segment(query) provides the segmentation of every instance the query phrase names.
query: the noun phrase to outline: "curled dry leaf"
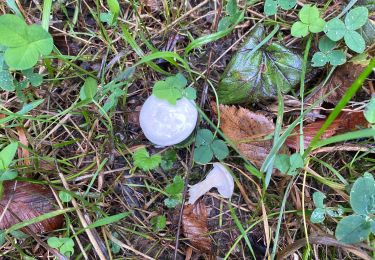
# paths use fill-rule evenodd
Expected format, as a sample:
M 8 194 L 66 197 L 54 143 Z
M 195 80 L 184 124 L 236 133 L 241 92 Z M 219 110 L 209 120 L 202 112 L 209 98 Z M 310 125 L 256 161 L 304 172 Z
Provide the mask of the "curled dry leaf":
M 310 95 L 305 99 L 305 103 L 310 105 L 314 103 L 319 100 L 318 105 L 319 106 L 325 101 L 332 104 L 337 104 L 347 90 L 351 85 L 357 78 L 364 68 L 360 64 L 347 63 L 343 64 L 345 65 L 340 66 L 336 69 L 331 77 L 325 85 L 323 85 L 324 82 L 316 87 Z M 329 95 L 327 97 L 323 98 L 325 95 Z
M 211 240 L 208 235 L 209 229 L 208 231 L 207 220 L 208 216 L 206 208 L 204 203 L 200 199 L 200 201 L 192 205 L 185 205 L 183 210 L 182 223 L 182 228 L 184 236 L 188 238 L 193 247 L 194 247 L 203 253 L 211 253 Z
M 272 134 L 275 128 L 273 121 L 262 114 L 256 113 L 241 107 L 221 105 L 219 106 L 220 112 L 220 127 L 225 135 L 234 143 L 239 151 L 245 156 L 256 166 L 260 168 L 272 147 L 272 140 L 264 140 L 266 136 Z M 216 104 L 213 103 L 212 108 L 216 113 Z
M 334 135 L 352 131 L 362 128 L 367 127 L 367 122 L 362 111 L 359 112 L 345 112 L 341 113 L 339 117 L 334 120 L 333 122 L 323 134 L 320 139 L 324 139 L 330 137 Z M 321 120 L 307 125 L 303 127 L 304 135 L 304 145 L 306 149 L 308 147 L 313 138 L 322 126 L 326 120 Z M 286 145 L 292 149 L 299 150 L 299 125 L 293 131 L 293 132 L 286 140 Z
M 54 210 L 54 206 L 55 202 L 53 194 L 49 188 L 41 185 L 34 184 L 23 182 L 6 181 L 4 184 L 4 193 L 3 197 L 0 201 L 0 216 L 4 216 L 0 220 L 0 229 L 6 229 L 17 223 L 29 220 Z M 31 225 L 26 228 L 21 230 L 27 233 L 31 230 L 34 233 L 42 233 L 55 230 L 62 227 L 63 221 L 63 216 L 60 215 L 55 217 L 44 220 Z

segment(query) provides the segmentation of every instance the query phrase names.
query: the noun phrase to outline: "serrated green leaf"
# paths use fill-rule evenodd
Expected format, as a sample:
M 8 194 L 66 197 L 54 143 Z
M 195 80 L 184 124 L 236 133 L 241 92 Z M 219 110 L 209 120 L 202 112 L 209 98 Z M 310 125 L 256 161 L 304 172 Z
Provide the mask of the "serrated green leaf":
M 208 146 L 202 145 L 204 146 L 200 146 L 196 148 L 195 147 L 194 156 L 194 160 L 199 163 L 204 164 L 206 164 L 211 161 L 213 157 L 213 153 L 210 147 Z
M 344 64 L 346 61 L 346 57 L 345 53 L 341 50 L 334 50 L 330 52 L 328 57 L 331 64 L 331 65 L 335 66 L 338 66 Z
M 334 18 L 325 24 L 324 31 L 327 36 L 333 41 L 337 41 L 341 39 L 345 36 L 346 32 L 346 28 L 344 23 L 339 19 L 338 18 Z
M 313 55 L 312 60 L 312 66 L 315 67 L 320 67 L 325 65 L 329 60 L 329 59 L 325 53 L 321 52 L 317 52 Z
M 366 7 L 360 6 L 361 7 L 357 7 L 349 11 L 345 18 L 345 24 L 348 30 L 356 30 L 363 26 L 367 22 L 368 16 L 368 10 Z
M 259 49 L 254 49 L 264 38 L 265 29 L 260 23 L 252 32 L 246 40 L 244 44 L 232 59 L 226 69 L 219 84 L 218 91 L 219 102 L 223 104 L 227 104 L 256 102 L 277 96 L 277 88 L 280 87 L 282 92 L 286 93 L 294 86 L 300 82 L 300 75 L 302 64 L 302 58 L 285 47 L 279 44 L 274 42 L 269 45 L 264 45 Z
M 308 35 L 309 31 L 309 26 L 299 21 L 296 21 L 292 26 L 291 31 L 291 35 L 295 37 L 304 37 Z
M 170 195 L 176 195 L 182 192 L 184 188 L 184 181 L 181 176 L 176 175 L 173 180 L 173 182 L 167 185 L 165 189 L 166 193 L 168 193 Z
M 275 14 L 277 13 L 278 1 L 276 0 L 266 0 L 264 6 L 264 12 L 266 16 L 270 16 Z
M 336 44 L 337 43 L 333 41 L 326 36 L 323 36 L 319 41 L 318 46 L 320 51 L 325 53 L 329 51 L 333 50 Z
M 13 78 L 11 74 L 8 70 L 0 70 L 0 89 L 4 90 L 5 91 L 14 91 L 15 89 L 15 87 L 13 83 Z
M 366 46 L 363 38 L 358 32 L 354 31 L 347 31 L 344 37 L 345 42 L 348 47 L 352 50 L 358 53 L 360 53 L 364 52 Z
M 182 97 L 183 95 L 183 88 L 187 85 L 187 81 L 186 79 L 182 74 L 178 73 L 178 74 L 174 76 L 168 77 L 164 80 L 156 82 L 153 89 L 153 95 L 161 99 L 166 100 L 170 103 L 174 105 L 176 105 L 176 101 Z
M 161 155 L 157 154 L 150 156 L 146 149 L 144 148 L 140 148 L 135 151 L 133 155 L 133 158 L 135 166 L 142 169 L 143 170 L 147 171 L 148 170 L 154 169 L 159 166 L 159 165 L 161 162 Z
M 289 170 L 290 166 L 289 156 L 286 154 L 277 154 L 275 158 L 274 165 L 275 168 L 278 169 L 281 173 L 285 174 Z
M 97 82 L 94 78 L 88 77 L 85 81 L 83 86 L 81 87 L 80 94 L 80 99 L 83 100 L 92 100 L 96 94 L 97 92 Z
M 0 155 L 0 170 L 5 170 L 9 167 L 13 160 L 17 151 L 18 145 L 18 143 L 17 142 L 13 142 L 8 145 L 3 149 L 1 150 Z
M 163 152 L 161 166 L 163 170 L 167 171 L 171 169 L 172 169 L 174 161 L 175 162 L 177 158 L 177 156 L 176 151 L 172 150 L 167 150 L 164 154 Z
M 375 213 L 375 182 L 374 177 L 370 174 L 365 174 L 364 176 L 357 179 L 353 185 L 350 194 L 350 204 L 352 208 L 355 213 L 360 214 L 366 215 Z
M 150 220 L 151 225 L 152 223 L 153 229 L 155 232 L 162 230 L 166 227 L 166 217 L 163 215 L 159 216 L 156 216 L 150 219 Z
M 229 155 L 229 150 L 226 143 L 224 141 L 217 139 L 213 141 L 211 145 L 211 150 L 212 150 L 214 155 L 218 160 L 222 160 Z
M 323 208 L 325 207 L 324 203 L 324 199 L 326 198 L 325 194 L 319 191 L 313 193 L 313 199 L 315 207 L 319 208 Z
M 375 124 L 375 97 L 373 96 L 370 101 L 367 105 L 364 112 L 364 115 L 367 121 L 372 124 Z
M 178 205 L 182 203 L 182 194 L 177 194 L 179 195 L 175 195 L 165 199 L 164 202 L 165 205 L 169 208 L 174 208 Z
M 281 8 L 285 10 L 289 10 L 291 9 L 296 5 L 297 1 L 295 0 L 278 0 L 278 2 Z
M 322 223 L 324 221 L 325 217 L 325 209 L 323 208 L 318 208 L 314 209 L 311 215 L 310 219 L 312 223 Z
M 371 231 L 371 223 L 367 221 L 365 216 L 357 215 L 351 215 L 342 219 L 338 224 L 336 228 L 336 232 L 335 233 L 337 240 L 344 243 L 349 244 L 357 243 L 366 240 L 369 235 Z

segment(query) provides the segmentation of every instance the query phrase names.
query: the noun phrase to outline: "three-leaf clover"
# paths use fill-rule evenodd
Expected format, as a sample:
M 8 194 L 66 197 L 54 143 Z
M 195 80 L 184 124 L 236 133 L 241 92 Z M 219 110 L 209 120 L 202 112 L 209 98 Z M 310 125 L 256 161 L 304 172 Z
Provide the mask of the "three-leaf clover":
M 325 21 L 321 18 L 320 19 L 320 14 L 318 8 L 315 6 L 308 5 L 304 5 L 300 11 L 298 15 L 300 19 L 301 20 L 296 22 L 292 25 L 291 32 L 292 36 L 297 37 L 303 37 L 308 36 L 309 32 L 314 33 L 318 33 L 322 31 L 325 25 Z
M 47 241 L 47 242 L 50 247 L 58 249 L 60 252 L 62 254 L 69 257 L 69 256 L 73 255 L 74 251 L 74 242 L 71 238 L 67 237 L 57 238 L 59 237 L 50 237 Z
M 145 171 L 149 170 L 154 169 L 159 166 L 159 165 L 161 162 L 161 155 L 159 154 L 157 154 L 150 156 L 146 148 L 139 148 L 133 153 L 133 157 L 134 163 L 136 167 L 140 168 Z
M 274 162 L 274 167 L 280 171 L 281 173 L 294 176 L 299 172 L 297 170 L 304 167 L 304 162 L 302 157 L 299 153 L 295 153 L 290 156 L 286 154 L 277 154 L 277 155 Z
M 218 31 L 222 31 L 229 28 L 231 26 L 243 20 L 244 12 L 239 10 L 237 3 L 237 0 L 228 0 L 226 6 L 226 13 L 228 15 L 224 17 L 219 21 L 218 26 Z
M 334 50 L 336 43 L 328 38 L 326 35 L 319 40 L 319 45 L 318 43 L 319 49 L 320 51 L 315 53 L 312 58 L 312 66 L 316 67 L 320 67 L 325 65 L 326 63 L 330 63 L 331 65 L 336 66 L 344 64 L 346 62 L 346 58 L 345 53 L 341 50 Z
M 229 153 L 228 147 L 225 142 L 219 139 L 215 138 L 213 134 L 210 130 L 206 129 L 201 129 L 197 131 L 195 143 L 196 148 L 194 154 L 194 160 L 199 163 L 206 164 L 212 160 L 214 156 L 219 160 L 223 160 Z
M 358 53 L 362 53 L 365 49 L 365 41 L 363 38 L 356 30 L 360 29 L 364 25 L 365 25 L 368 19 L 368 8 L 361 6 L 353 9 L 346 15 L 344 22 L 338 18 L 335 18 L 327 22 L 324 28 L 325 34 L 333 41 L 337 41 L 344 38 L 345 44 L 352 50 Z
M 0 44 L 8 48 L 5 50 L 4 57 L 5 61 L 11 69 L 24 70 L 33 67 L 37 62 L 40 56 L 50 54 L 53 48 L 53 41 L 52 36 L 39 25 L 27 25 L 23 19 L 15 15 L 7 14 L 0 16 Z
M 191 87 L 185 88 L 187 84 L 186 78 L 180 73 L 179 73 L 174 76 L 167 77 L 167 79 L 156 82 L 153 89 L 153 95 L 161 99 L 167 100 L 170 104 L 176 105 L 177 100 L 185 96 L 187 98 L 192 100 L 196 99 L 196 90 Z
M 296 5 L 297 1 L 298 0 L 266 0 L 264 6 L 264 11 L 267 17 L 268 16 L 273 15 L 277 13 L 277 10 L 279 6 L 284 10 L 289 10 L 293 8 Z
M 365 173 L 363 177 L 358 178 L 353 185 L 350 192 L 350 204 L 354 212 L 354 214 L 343 218 L 338 224 L 335 232 L 336 238 L 340 241 L 344 243 L 357 243 L 367 239 L 370 233 L 375 233 L 375 220 L 374 216 L 375 212 L 375 183 L 374 176 L 369 173 Z
M 342 215 L 343 213 L 343 208 L 339 206 L 337 209 L 325 207 L 327 206 L 324 203 L 324 199 L 327 197 L 322 192 L 318 191 L 313 193 L 313 201 L 316 208 L 314 210 L 311 215 L 310 219 L 312 223 L 321 223 L 324 221 L 326 214 L 332 217 L 337 217 Z
M 165 191 L 168 196 L 169 197 L 164 200 L 164 204 L 169 208 L 173 208 L 175 207 L 182 202 L 182 194 L 184 187 L 184 181 L 181 176 L 176 175 L 173 180 L 173 182 L 167 185 L 165 189 Z

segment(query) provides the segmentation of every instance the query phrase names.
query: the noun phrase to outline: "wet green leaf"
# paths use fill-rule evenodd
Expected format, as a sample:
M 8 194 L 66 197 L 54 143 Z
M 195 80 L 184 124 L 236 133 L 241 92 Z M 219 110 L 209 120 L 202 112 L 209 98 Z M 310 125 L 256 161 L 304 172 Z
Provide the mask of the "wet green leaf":
M 334 18 L 326 23 L 324 30 L 325 34 L 333 41 L 337 41 L 343 38 L 346 32 L 346 28 L 344 23 L 339 19 L 338 18 Z
M 347 31 L 344 37 L 345 42 L 348 47 L 352 50 L 358 53 L 362 53 L 365 49 L 366 45 L 364 40 L 363 38 L 358 32 L 354 31 Z
M 325 209 L 323 208 L 316 208 L 312 213 L 310 219 L 312 223 L 322 223 L 324 221 L 325 217 Z
M 350 203 L 352 208 L 355 213 L 360 214 L 366 215 L 375 213 L 375 182 L 374 178 L 371 174 L 367 173 L 362 177 L 358 178 L 353 185 L 350 194 Z
M 323 208 L 325 207 L 324 203 L 324 199 L 326 198 L 325 194 L 319 191 L 313 193 L 313 197 L 314 205 L 318 208 Z
M 368 10 L 366 7 L 360 6 L 362 7 L 357 7 L 349 11 L 345 18 L 345 24 L 348 30 L 356 30 L 363 26 L 367 22 L 368 18 Z
M 255 49 L 258 44 L 262 41 L 265 35 L 265 30 L 263 26 L 259 24 L 253 31 L 244 44 L 230 62 L 225 71 L 219 84 L 218 93 L 220 103 L 227 104 L 253 102 L 269 98 L 276 96 L 277 91 L 277 87 L 280 87 L 282 92 L 286 93 L 294 86 L 299 83 L 302 64 L 302 60 L 301 56 L 294 53 L 287 48 L 277 43 L 272 43 L 269 45 L 264 45 L 259 49 Z
M 366 239 L 369 235 L 371 231 L 371 222 L 367 221 L 365 216 L 357 215 L 351 215 L 344 218 L 338 223 L 335 234 L 337 239 L 341 242 L 349 244 L 356 243 L 360 242 Z

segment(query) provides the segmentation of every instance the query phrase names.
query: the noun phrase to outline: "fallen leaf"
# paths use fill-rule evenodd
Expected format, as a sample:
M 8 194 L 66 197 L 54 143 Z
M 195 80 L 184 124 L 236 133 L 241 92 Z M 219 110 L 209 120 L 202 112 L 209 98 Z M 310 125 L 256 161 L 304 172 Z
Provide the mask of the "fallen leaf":
M 275 42 L 263 45 L 259 50 L 255 48 L 265 37 L 266 31 L 263 25 L 257 25 L 253 30 L 243 45 L 232 59 L 228 65 L 219 84 L 218 93 L 220 103 L 224 104 L 247 103 L 258 101 L 275 97 L 277 94 L 277 88 L 279 87 L 283 93 L 287 93 L 293 87 L 300 82 L 300 78 L 302 63 L 302 57 L 294 53 L 287 48 Z
M 209 229 L 208 231 L 207 220 L 208 216 L 206 208 L 204 203 L 200 199 L 200 201 L 192 205 L 185 205 L 183 210 L 182 223 L 182 228 L 184 236 L 188 238 L 193 247 L 197 248 L 200 252 L 211 254 L 211 240 L 208 235 Z
M 19 150 L 18 148 L 18 158 L 23 158 L 24 164 L 26 165 L 30 165 L 30 154 L 27 148 L 25 148 L 21 146 Z M 28 147 L 28 140 L 23 127 L 16 127 L 19 138 L 20 143 L 26 147 Z M 21 161 L 20 162 L 21 164 Z
M 362 128 L 367 127 L 367 122 L 364 116 L 363 112 L 342 112 L 332 123 L 321 136 L 321 139 L 325 139 L 334 135 L 352 131 Z M 307 125 L 303 127 L 304 137 L 304 145 L 306 149 L 308 147 L 313 138 L 322 126 L 326 120 L 321 120 Z M 292 149 L 299 150 L 299 125 L 293 131 L 293 132 L 286 140 L 285 144 Z
M 357 78 L 364 68 L 360 64 L 347 63 L 341 66 L 336 69 L 331 77 L 325 85 L 321 84 L 316 87 L 311 94 L 306 97 L 305 102 L 307 104 L 312 104 L 319 100 L 317 107 L 321 105 L 323 101 L 333 104 L 337 104 L 347 90 L 351 85 Z M 329 93 L 328 97 L 322 98 Z
M 49 188 L 42 185 L 35 184 L 24 182 L 7 181 L 3 183 L 4 187 L 4 193 L 3 197 L 0 201 L 0 216 L 3 216 L 0 220 L 0 229 L 6 229 L 17 223 L 29 220 L 54 210 L 55 200 L 52 192 Z M 21 230 L 27 233 L 31 230 L 34 233 L 38 234 L 55 230 L 61 228 L 64 217 L 61 215 L 32 224 Z
M 220 112 L 220 127 L 225 135 L 234 143 L 239 151 L 245 156 L 259 169 L 272 148 L 272 140 L 262 140 L 268 135 L 273 134 L 275 127 L 273 121 L 262 114 L 256 113 L 241 107 L 221 105 L 219 106 Z M 212 104 L 212 108 L 216 113 L 216 104 Z

